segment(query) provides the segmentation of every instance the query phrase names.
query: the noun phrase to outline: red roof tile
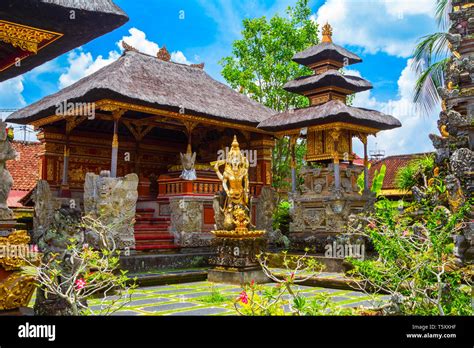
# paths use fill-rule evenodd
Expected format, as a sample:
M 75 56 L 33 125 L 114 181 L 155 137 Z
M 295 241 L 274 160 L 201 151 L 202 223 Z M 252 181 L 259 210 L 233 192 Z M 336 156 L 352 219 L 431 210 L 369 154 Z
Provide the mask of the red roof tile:
M 413 159 L 427 155 L 429 153 L 419 153 L 415 154 L 408 154 L 389 156 L 378 161 L 373 162 L 369 170 L 369 185 L 371 186 L 375 171 L 376 170 L 380 171 L 380 169 L 385 163 L 386 169 L 386 173 L 382 189 L 385 190 L 392 189 L 396 189 L 395 180 L 396 174 L 399 169 L 407 165 Z
M 43 145 L 38 142 L 25 142 L 13 141 L 12 143 L 14 148 L 19 155 L 18 160 L 7 161 L 7 168 L 13 177 L 14 183 L 11 191 L 27 191 L 26 193 L 32 190 L 36 185 L 36 183 L 39 178 L 39 168 L 40 162 L 39 154 Z

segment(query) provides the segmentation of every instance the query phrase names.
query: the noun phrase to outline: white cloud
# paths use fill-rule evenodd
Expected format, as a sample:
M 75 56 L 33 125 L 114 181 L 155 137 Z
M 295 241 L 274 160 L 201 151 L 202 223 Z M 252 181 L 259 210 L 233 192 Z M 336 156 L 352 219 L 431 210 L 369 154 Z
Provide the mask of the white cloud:
M 26 105 L 26 103 L 22 93 L 24 90 L 24 84 L 23 86 L 24 76 L 19 76 L 0 83 L 0 109 L 18 108 Z
M 108 58 L 104 58 L 100 54 L 95 60 L 90 52 L 83 52 L 82 49 L 77 49 L 68 54 L 68 58 L 69 66 L 65 72 L 59 78 L 59 87 L 64 88 L 74 83 L 80 79 L 91 74 L 108 65 L 118 59 L 120 55 L 117 51 L 110 51 Z
M 146 34 L 142 31 L 136 28 L 132 28 L 129 30 L 130 36 L 124 36 L 121 40 L 117 42 L 117 45 L 121 51 L 123 50 L 122 45 L 122 41 L 124 41 L 141 52 L 150 55 L 155 56 L 159 50 L 159 46 L 154 42 L 150 41 L 146 38 Z
M 129 31 L 130 35 L 124 37 L 116 43 L 116 44 L 120 51 L 110 51 L 107 58 L 104 58 L 101 54 L 94 59 L 90 52 L 85 52 L 80 48 L 71 52 L 68 57 L 69 66 L 67 67 L 66 72 L 61 75 L 59 79 L 59 87 L 62 88 L 66 87 L 74 83 L 80 79 L 93 73 L 117 60 L 123 52 L 122 42 L 124 41 L 141 52 L 150 55 L 155 56 L 159 50 L 158 44 L 147 39 L 144 32 L 136 28 L 131 28 Z M 187 64 L 191 64 L 181 51 L 175 51 L 171 53 L 171 60 L 178 63 Z
M 435 9 L 433 0 L 359 0 L 355 1 L 339 0 L 327 0 L 319 9 L 317 14 L 312 17 L 321 26 L 328 22 L 333 26 L 333 38 L 336 43 L 342 45 L 354 45 L 363 47 L 366 53 L 374 54 L 381 51 L 391 55 L 407 58 L 411 55 L 416 42 L 418 38 L 434 30 L 435 26 L 433 18 Z M 420 16 L 415 18 L 412 16 Z
M 370 91 L 357 93 L 353 103 L 353 106 L 375 109 L 394 116 L 400 120 L 402 127 L 395 129 L 380 132 L 376 138 L 369 136 L 369 149 L 378 149 L 385 150 L 387 156 L 388 155 L 434 151 L 429 136 L 430 133 L 437 133 L 437 120 L 440 112 L 440 108 L 428 116 L 422 114 L 416 104 L 412 102 L 414 86 L 416 81 L 416 75 L 411 68 L 411 59 L 409 59 L 398 80 L 398 98 L 390 100 L 386 102 L 381 102 L 372 96 Z M 356 141 L 354 141 L 354 147 L 357 154 L 362 155 L 362 146 Z M 356 71 L 349 71 L 353 74 L 354 72 L 359 73 Z

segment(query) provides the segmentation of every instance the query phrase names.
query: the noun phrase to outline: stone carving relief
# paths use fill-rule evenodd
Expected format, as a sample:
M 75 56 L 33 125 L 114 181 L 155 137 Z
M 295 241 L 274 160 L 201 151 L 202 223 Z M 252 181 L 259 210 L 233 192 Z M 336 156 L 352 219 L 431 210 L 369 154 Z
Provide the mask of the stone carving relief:
M 109 171 L 102 171 L 100 175 L 87 172 L 84 187 L 84 209 L 85 213 L 100 220 L 104 225 L 108 226 L 112 232 L 117 249 L 135 248 L 134 227 L 137 200 L 138 198 L 138 176 L 135 174 L 129 174 L 121 178 L 111 178 Z
M 199 232 L 201 231 L 202 227 L 203 206 L 201 202 L 197 201 L 181 199 L 174 200 L 170 200 L 171 224 L 170 232 L 174 235 L 176 241 L 179 245 L 183 246 L 183 243 L 191 243 L 194 236 L 189 236 L 188 234 Z
M 273 230 L 272 225 L 273 220 L 272 218 L 278 202 L 277 192 L 272 188 L 268 186 L 264 186 L 261 191 L 258 202 L 256 208 L 256 213 L 257 217 L 256 222 L 256 228 L 259 230 L 265 230 L 268 232 Z

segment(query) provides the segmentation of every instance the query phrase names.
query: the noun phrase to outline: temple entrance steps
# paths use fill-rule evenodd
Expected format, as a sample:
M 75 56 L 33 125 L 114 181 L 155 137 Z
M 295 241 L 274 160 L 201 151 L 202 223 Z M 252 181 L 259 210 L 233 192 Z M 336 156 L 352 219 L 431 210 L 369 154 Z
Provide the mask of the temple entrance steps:
M 136 212 L 135 235 L 136 247 L 135 249 L 139 251 L 158 250 L 172 250 L 180 248 L 174 243 L 174 236 L 169 232 L 170 222 L 170 217 L 154 217 L 156 211 L 152 208 L 139 208 Z

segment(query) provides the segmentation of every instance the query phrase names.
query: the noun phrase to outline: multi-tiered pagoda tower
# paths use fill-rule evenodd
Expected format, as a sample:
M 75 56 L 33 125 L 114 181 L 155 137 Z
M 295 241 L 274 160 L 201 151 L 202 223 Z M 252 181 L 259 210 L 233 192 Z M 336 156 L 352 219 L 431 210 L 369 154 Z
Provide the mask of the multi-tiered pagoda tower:
M 309 107 L 279 113 L 260 123 L 259 127 L 274 132 L 279 136 L 290 136 L 290 144 L 294 147 L 300 137 L 306 137 L 307 141 L 306 167 L 300 173 L 304 180 L 303 185 L 297 185 L 296 175 L 293 175 L 293 189 L 292 198 L 294 202 L 290 229 L 292 245 L 297 248 L 311 246 L 316 246 L 319 251 L 327 241 L 327 237 L 342 232 L 349 215 L 360 211 L 367 207 L 373 196 L 368 189 L 368 169 L 367 136 L 376 134 L 380 131 L 400 127 L 401 123 L 395 118 L 377 111 L 353 107 L 347 104 L 349 95 L 371 89 L 372 85 L 365 79 L 355 76 L 346 75 L 340 70 L 345 67 L 363 61 L 357 55 L 332 42 L 332 28 L 327 23 L 323 28 L 323 37 L 321 43 L 295 55 L 293 60 L 310 68 L 315 73 L 289 82 L 284 86 L 285 90 L 307 96 L 310 103 Z M 352 140 L 355 136 L 364 144 L 364 168 L 353 165 L 354 156 L 352 148 Z M 363 194 L 359 194 L 357 178 L 364 169 L 365 175 L 365 188 Z

